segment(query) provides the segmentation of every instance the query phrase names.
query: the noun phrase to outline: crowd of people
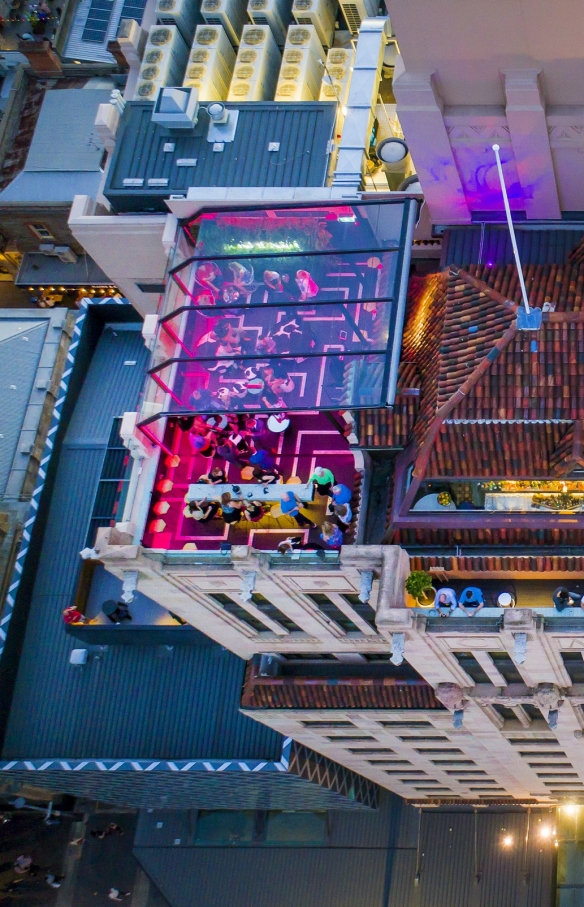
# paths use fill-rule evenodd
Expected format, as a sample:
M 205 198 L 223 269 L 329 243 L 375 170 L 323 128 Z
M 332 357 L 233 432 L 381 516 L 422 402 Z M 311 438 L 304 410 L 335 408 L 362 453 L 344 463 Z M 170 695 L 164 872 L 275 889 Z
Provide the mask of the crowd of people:
M 202 524 L 221 518 L 226 525 L 235 525 L 241 522 L 258 523 L 267 513 L 264 500 L 241 500 L 236 490 L 239 486 L 232 486 L 232 491 L 213 492 L 213 487 L 227 485 L 226 463 L 246 470 L 251 483 L 261 486 L 283 483 L 285 479 L 278 468 L 264 419 L 257 416 L 241 415 L 199 415 L 180 420 L 183 428 L 188 431 L 193 450 L 212 461 L 216 456 L 225 461 L 223 465 L 214 465 L 198 478 L 198 483 L 209 485 L 209 493 L 197 500 L 187 500 L 183 515 Z M 309 480 L 318 496 L 328 498 L 325 510 L 327 516 L 320 528 L 320 538 L 326 547 L 335 549 L 340 547 L 353 519 L 351 505 L 352 491 L 348 486 L 337 482 L 331 470 L 318 465 Z M 294 493 L 293 485 L 281 494 L 279 504 L 282 515 L 292 518 L 299 527 L 315 531 L 318 527 L 303 509 L 303 504 Z

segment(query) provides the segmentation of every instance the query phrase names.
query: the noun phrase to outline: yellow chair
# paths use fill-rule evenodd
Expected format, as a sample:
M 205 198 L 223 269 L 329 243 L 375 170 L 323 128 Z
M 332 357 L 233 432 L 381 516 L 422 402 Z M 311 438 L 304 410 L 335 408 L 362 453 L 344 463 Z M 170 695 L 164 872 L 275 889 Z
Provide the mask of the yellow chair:
M 241 477 L 242 481 L 246 481 L 246 482 L 250 481 L 253 477 L 253 466 L 244 466 L 241 471 Z
M 302 484 L 300 477 L 299 477 L 295 475 L 287 479 L 285 484 L 289 485 L 293 485 Z

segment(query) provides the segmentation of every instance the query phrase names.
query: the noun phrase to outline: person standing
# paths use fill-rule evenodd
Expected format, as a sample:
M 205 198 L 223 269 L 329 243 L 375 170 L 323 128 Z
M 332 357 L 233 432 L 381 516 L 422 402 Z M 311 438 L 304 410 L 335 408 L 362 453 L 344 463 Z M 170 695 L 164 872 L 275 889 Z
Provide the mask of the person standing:
M 327 521 L 325 521 L 322 526 L 322 531 L 320 537 L 330 548 L 337 549 L 341 547 L 343 543 L 343 534 L 339 528 L 339 527 Z
M 309 483 L 314 483 L 316 491 L 320 496 L 329 496 L 331 489 L 335 483 L 335 479 L 331 470 L 323 467 L 316 467 L 313 473 L 309 479 Z
M 345 484 L 334 484 L 331 490 L 332 504 L 334 506 L 338 506 L 350 503 L 352 496 L 351 491 Z

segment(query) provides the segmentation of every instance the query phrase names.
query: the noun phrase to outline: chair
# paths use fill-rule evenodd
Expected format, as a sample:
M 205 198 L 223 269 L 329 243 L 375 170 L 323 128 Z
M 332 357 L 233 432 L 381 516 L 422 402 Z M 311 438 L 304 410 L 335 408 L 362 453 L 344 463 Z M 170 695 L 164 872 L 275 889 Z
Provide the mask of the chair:
M 291 476 L 287 479 L 285 484 L 289 485 L 293 485 L 302 484 L 301 478 L 295 475 Z
M 170 508 L 169 502 L 165 501 L 158 501 L 153 507 L 153 512 L 158 516 L 162 516 L 167 513 Z

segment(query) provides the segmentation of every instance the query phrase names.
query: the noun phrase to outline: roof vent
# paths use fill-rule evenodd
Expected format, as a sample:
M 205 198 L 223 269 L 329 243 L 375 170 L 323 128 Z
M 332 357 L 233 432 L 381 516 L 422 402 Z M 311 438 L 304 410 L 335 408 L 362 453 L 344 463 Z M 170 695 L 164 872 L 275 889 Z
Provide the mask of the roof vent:
M 219 102 L 213 102 L 207 105 L 207 109 L 210 120 L 216 125 L 225 124 L 228 119 L 229 113 L 225 105 Z
M 187 88 L 166 87 L 161 89 L 157 98 L 152 115 L 152 121 L 169 129 L 192 130 L 197 122 L 199 105 L 197 89 Z

